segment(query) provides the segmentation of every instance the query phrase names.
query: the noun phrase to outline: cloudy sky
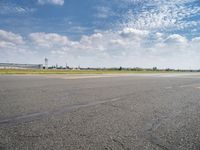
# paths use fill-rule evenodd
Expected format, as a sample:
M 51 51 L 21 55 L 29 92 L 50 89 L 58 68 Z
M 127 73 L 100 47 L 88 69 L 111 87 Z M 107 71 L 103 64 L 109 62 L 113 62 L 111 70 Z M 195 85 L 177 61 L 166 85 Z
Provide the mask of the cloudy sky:
M 44 63 L 44 58 L 47 57 L 50 65 L 58 64 L 59 65 L 65 65 L 66 63 L 71 66 L 92 67 L 151 67 L 183 69 L 200 69 L 200 0 L 0 0 L 0 62 L 33 63 Z

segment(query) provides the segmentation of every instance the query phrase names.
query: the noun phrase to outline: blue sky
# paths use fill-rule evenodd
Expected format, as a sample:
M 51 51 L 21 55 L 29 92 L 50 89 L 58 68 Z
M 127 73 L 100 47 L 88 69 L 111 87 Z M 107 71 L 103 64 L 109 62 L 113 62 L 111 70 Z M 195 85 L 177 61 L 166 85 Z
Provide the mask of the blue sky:
M 4 0 L 0 0 L 0 62 L 7 62 L 30 63 L 43 63 L 45 56 L 49 58 L 50 65 L 56 64 L 63 65 L 67 62 L 70 66 L 97 67 L 117 67 L 121 66 L 128 67 L 151 67 L 156 66 L 160 68 L 165 68 L 200 69 L 200 55 L 199 51 L 200 41 L 200 0 L 83 0 Z

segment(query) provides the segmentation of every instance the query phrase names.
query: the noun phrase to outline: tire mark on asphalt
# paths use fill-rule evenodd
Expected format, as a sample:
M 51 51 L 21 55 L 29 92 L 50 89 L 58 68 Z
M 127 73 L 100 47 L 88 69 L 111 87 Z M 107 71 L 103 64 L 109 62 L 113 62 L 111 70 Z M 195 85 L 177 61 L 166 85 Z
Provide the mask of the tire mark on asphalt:
M 104 100 L 98 101 L 82 104 L 73 105 L 64 107 L 58 110 L 49 111 L 33 113 L 21 116 L 17 116 L 4 119 L 0 120 L 0 125 L 13 124 L 15 124 L 23 122 L 23 123 L 26 122 L 30 122 L 36 120 L 37 120 L 48 117 L 53 115 L 57 115 L 76 110 L 80 108 L 83 108 L 93 106 L 110 102 L 118 101 L 122 99 L 121 97 L 117 97 L 119 98 L 115 98 Z

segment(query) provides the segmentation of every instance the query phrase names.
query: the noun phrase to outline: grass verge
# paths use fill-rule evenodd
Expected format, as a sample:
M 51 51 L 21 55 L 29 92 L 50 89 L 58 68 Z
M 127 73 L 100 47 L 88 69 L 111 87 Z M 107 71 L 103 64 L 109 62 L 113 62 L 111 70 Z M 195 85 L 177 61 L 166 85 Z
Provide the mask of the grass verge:
M 175 71 L 137 71 L 121 70 L 47 70 L 31 69 L 0 69 L 0 74 L 135 74 L 139 73 L 143 74 L 150 73 L 175 73 Z

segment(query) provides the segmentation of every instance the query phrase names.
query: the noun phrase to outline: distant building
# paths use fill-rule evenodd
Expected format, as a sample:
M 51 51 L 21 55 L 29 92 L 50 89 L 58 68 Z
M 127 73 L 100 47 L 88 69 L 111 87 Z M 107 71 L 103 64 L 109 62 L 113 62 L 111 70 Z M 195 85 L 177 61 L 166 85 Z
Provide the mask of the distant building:
M 0 69 L 42 69 L 43 67 L 43 65 L 41 64 L 23 64 L 9 63 L 0 63 Z

